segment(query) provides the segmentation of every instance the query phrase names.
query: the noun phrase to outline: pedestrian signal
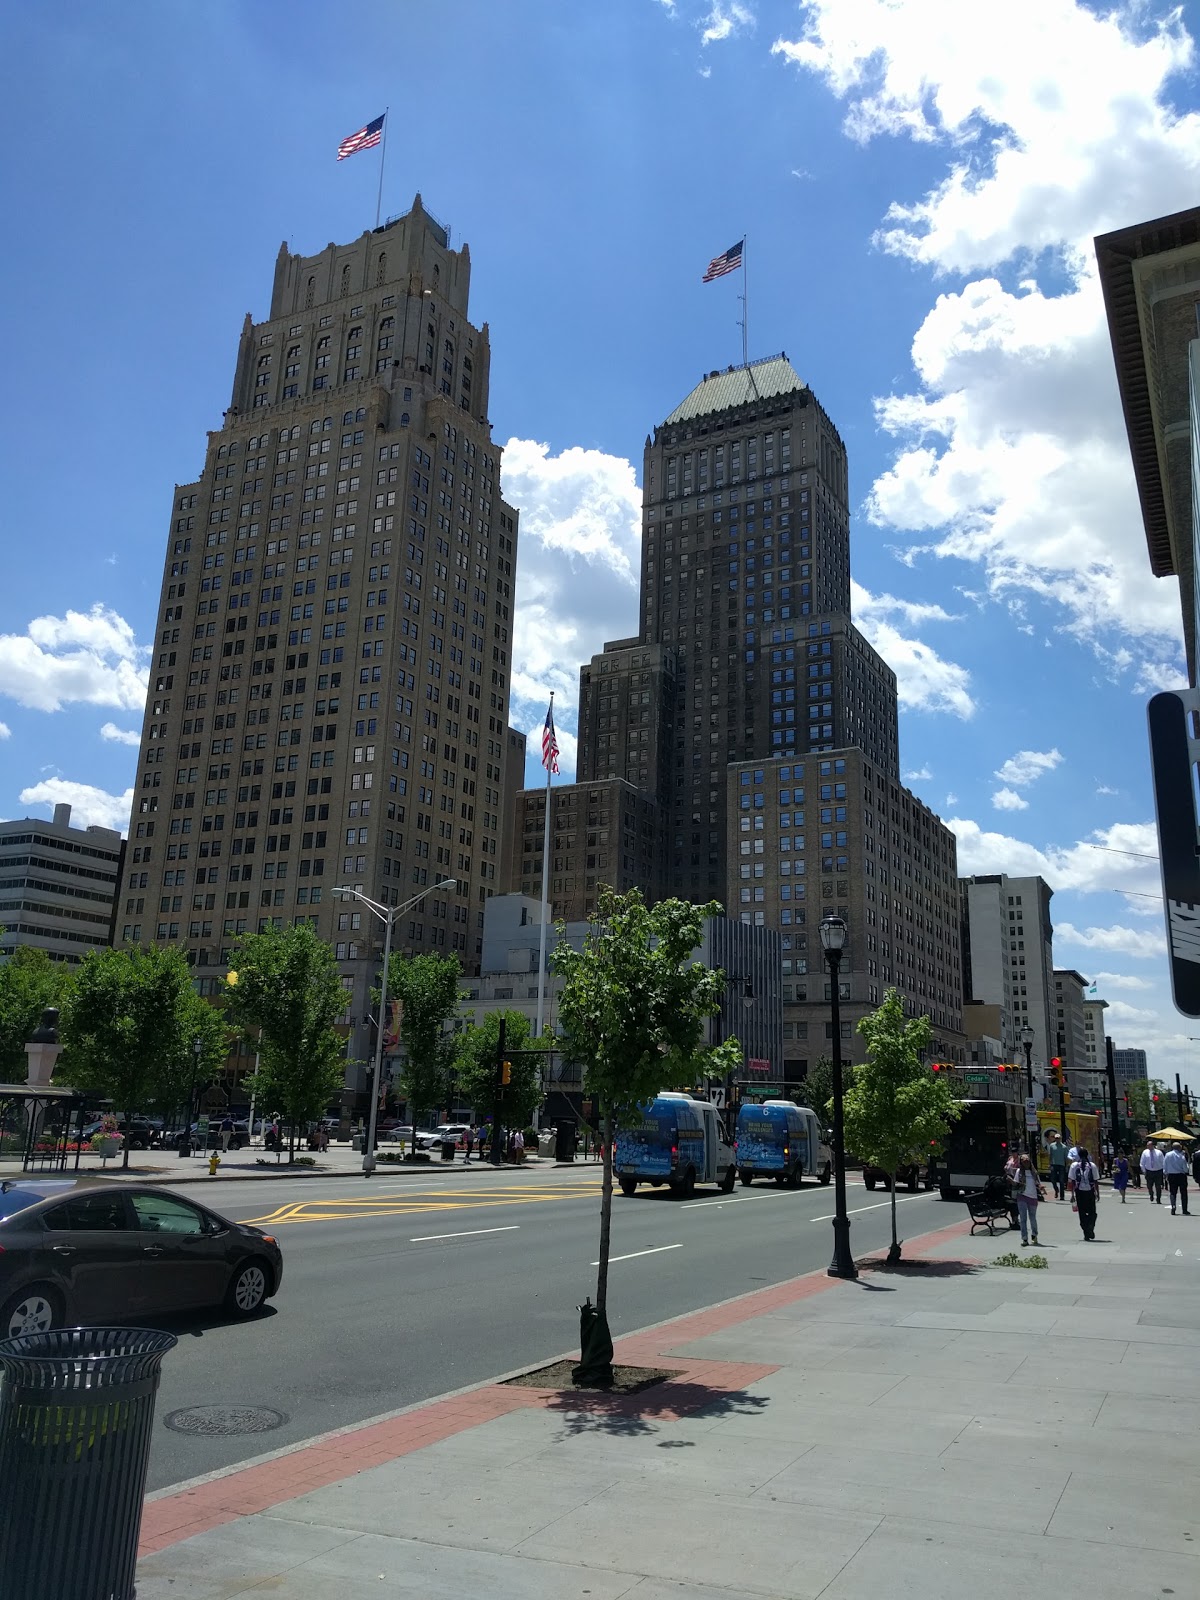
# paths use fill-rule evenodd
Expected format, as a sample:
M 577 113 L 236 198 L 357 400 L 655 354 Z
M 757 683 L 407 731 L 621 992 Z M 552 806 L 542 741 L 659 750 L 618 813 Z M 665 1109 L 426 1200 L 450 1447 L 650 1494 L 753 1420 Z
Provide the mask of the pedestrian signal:
M 507 1086 L 511 1083 L 512 1068 L 511 1063 L 508 1059 L 501 1062 L 501 1086 Z

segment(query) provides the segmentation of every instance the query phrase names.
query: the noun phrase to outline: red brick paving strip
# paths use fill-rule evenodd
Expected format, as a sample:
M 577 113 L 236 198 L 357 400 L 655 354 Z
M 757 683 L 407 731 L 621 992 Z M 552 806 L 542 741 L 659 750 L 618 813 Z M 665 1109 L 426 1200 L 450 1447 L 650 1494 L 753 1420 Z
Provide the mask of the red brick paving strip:
M 144 1557 L 231 1521 L 263 1511 L 521 1409 L 547 1407 L 635 1416 L 647 1409 L 649 1393 L 655 1416 L 665 1421 L 699 1410 L 716 1395 L 737 1392 L 777 1370 L 777 1366 L 664 1355 L 666 1351 L 832 1289 L 839 1282 L 819 1269 L 796 1279 L 748 1294 L 718 1306 L 683 1315 L 649 1331 L 633 1334 L 614 1342 L 617 1361 L 635 1365 L 669 1364 L 679 1375 L 655 1389 L 631 1396 L 571 1395 L 566 1408 L 562 1391 L 490 1384 L 444 1400 L 435 1400 L 391 1419 L 354 1428 L 264 1462 L 145 1503 L 139 1552 Z M 935 1247 L 965 1233 L 966 1221 L 921 1236 L 906 1245 L 909 1258 L 927 1256 Z

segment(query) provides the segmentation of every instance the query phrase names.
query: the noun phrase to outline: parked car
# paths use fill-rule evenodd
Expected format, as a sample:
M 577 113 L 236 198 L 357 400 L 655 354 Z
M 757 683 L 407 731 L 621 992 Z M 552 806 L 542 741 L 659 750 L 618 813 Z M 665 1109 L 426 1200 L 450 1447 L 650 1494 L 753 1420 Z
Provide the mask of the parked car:
M 146 1150 L 161 1142 L 163 1134 L 163 1119 L 118 1116 L 115 1120 L 118 1132 L 130 1150 Z M 98 1119 L 84 1125 L 83 1138 L 88 1141 L 105 1130 L 104 1120 Z
M 453 1139 L 457 1148 L 461 1149 L 465 1147 L 465 1137 L 469 1124 L 443 1124 L 432 1130 L 419 1131 L 417 1135 L 418 1148 L 429 1149 L 439 1148 L 447 1139 Z
M 31 1179 L 0 1182 L 0 1338 L 62 1327 L 134 1320 L 145 1315 L 223 1305 L 235 1316 L 250 1316 L 279 1290 L 283 1259 L 275 1237 L 249 1225 L 235 1222 L 182 1196 L 149 1186 L 100 1185 L 91 1180 Z
M 916 1192 L 922 1184 L 922 1168 L 920 1163 L 901 1165 L 897 1172 L 897 1185 L 906 1187 L 910 1192 Z M 864 1186 L 869 1190 L 874 1190 L 878 1184 L 885 1188 L 890 1188 L 890 1177 L 882 1169 L 865 1162 L 862 1169 Z M 933 1187 L 932 1181 L 925 1175 L 925 1188 Z
M 407 1145 L 411 1143 L 413 1132 L 412 1126 L 393 1122 L 391 1126 L 385 1129 L 381 1127 L 376 1131 L 379 1142 L 399 1143 Z

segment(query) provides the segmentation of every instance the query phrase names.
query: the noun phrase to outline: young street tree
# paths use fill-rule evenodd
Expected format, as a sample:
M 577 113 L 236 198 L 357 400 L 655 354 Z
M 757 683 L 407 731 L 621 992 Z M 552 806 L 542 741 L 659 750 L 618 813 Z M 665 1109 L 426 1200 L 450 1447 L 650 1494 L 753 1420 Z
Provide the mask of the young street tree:
M 131 1115 L 153 1107 L 167 1111 L 176 1106 L 183 1063 L 191 1063 L 193 1042 L 200 1032 L 212 1048 L 209 1025 L 198 1021 L 200 1002 L 194 991 L 191 972 L 181 948 L 153 946 L 126 950 L 107 949 L 90 952 L 79 966 L 60 1021 L 64 1076 L 74 1086 L 111 1098 L 115 1111 Z M 122 1164 L 128 1166 L 129 1144 L 125 1141 Z
M 0 965 L 0 1081 L 24 1082 L 27 1062 L 24 1046 L 39 1023 L 43 1010 L 61 1006 L 72 979 L 66 963 L 52 961 L 46 952 L 34 947 L 18 946 L 7 960 Z
M 833 1070 L 831 1060 L 826 1056 L 822 1056 L 809 1068 L 807 1076 L 795 1094 L 797 1103 L 811 1107 L 824 1127 L 831 1119 L 830 1104 L 833 1094 Z
M 740 1048 L 734 1038 L 713 1049 L 703 1043 L 705 1019 L 720 1010 L 725 975 L 693 960 L 707 920 L 723 913 L 717 901 L 701 906 L 672 899 L 648 908 L 639 889 L 621 895 L 605 887 L 600 894 L 594 921 L 579 953 L 561 941 L 551 960 L 565 980 L 558 1010 L 564 1052 L 583 1067 L 584 1092 L 596 1102 L 602 1134 L 602 1185 L 599 1261 L 595 1305 L 581 1308 L 582 1363 L 577 1372 L 594 1381 L 611 1380 L 612 1346 L 606 1319 L 607 1279 L 611 1232 L 613 1138 L 616 1124 L 666 1089 L 691 1086 L 706 1076 L 725 1078 L 740 1062 Z
M 931 1147 L 940 1145 L 950 1123 L 959 1114 L 959 1104 L 948 1084 L 922 1064 L 933 1037 L 928 1016 L 906 1020 L 901 992 L 889 987 L 878 1010 L 861 1020 L 857 1026 L 867 1045 L 867 1061 L 855 1068 L 844 1102 L 846 1147 L 888 1174 L 891 1197 L 892 1241 L 887 1260 L 900 1260 L 901 1252 L 896 1219 L 896 1173 L 903 1164 L 927 1160 Z
M 254 1086 L 259 1103 L 280 1110 L 289 1124 L 289 1161 L 294 1160 L 297 1128 L 323 1115 L 344 1084 L 345 1041 L 334 1025 L 348 1005 L 332 947 L 320 939 L 310 924 L 304 923 L 243 938 L 231 955 L 226 998 L 227 1021 L 247 1032 L 255 1031 L 260 1066 Z
M 549 1041 L 533 1041 L 529 1019 L 518 1011 L 506 1011 L 506 1058 L 511 1060 L 511 1081 L 503 1090 L 502 1117 L 507 1126 L 525 1128 L 544 1098 L 543 1077 Z M 460 1097 L 472 1105 L 480 1120 L 494 1116 L 497 1087 L 498 1044 L 501 1012 L 487 1013 L 479 1025 L 473 1025 L 457 1036 L 455 1066 Z
M 447 1033 L 445 1025 L 457 1017 L 460 1000 L 461 967 L 457 958 L 426 953 L 410 957 L 398 952 L 390 957 L 388 995 L 401 1003 L 400 1040 L 406 1054 L 400 1070 L 400 1083 L 407 1101 L 407 1116 L 413 1127 L 412 1152 L 416 1153 L 416 1132 L 420 1112 L 446 1104 L 448 1073 L 454 1054 L 454 1036 Z M 376 1005 L 380 997 L 373 991 Z

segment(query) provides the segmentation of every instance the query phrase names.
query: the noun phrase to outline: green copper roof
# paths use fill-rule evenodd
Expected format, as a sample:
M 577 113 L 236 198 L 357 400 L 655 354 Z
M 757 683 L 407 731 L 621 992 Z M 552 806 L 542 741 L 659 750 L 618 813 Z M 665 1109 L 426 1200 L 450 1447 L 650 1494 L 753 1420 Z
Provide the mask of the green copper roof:
M 784 354 L 763 361 L 730 368 L 707 375 L 666 418 L 666 425 L 692 420 L 724 410 L 785 394 L 804 390 L 805 386 Z

